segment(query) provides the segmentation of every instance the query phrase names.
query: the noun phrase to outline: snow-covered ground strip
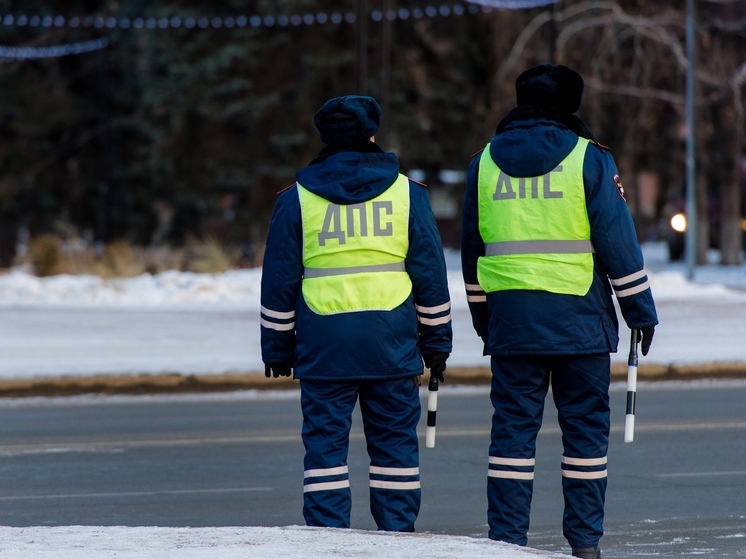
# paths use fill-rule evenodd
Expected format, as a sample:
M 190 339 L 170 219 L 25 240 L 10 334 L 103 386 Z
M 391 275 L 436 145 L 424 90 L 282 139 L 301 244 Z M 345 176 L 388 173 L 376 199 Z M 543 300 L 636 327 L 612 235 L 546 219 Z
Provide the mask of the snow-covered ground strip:
M 16 270 L 0 278 L 0 379 L 18 379 L 31 377 L 177 373 L 184 374 L 250 373 L 263 371 L 259 344 L 260 269 L 230 271 L 223 274 L 197 274 L 172 271 L 153 276 L 145 275 L 130 279 L 106 280 L 89 276 L 57 276 L 41 279 Z M 687 280 L 683 263 L 668 264 L 663 243 L 644 245 L 647 266 L 661 321 L 649 356 L 640 359 L 641 364 L 692 364 L 722 362 L 746 362 L 746 266 L 727 267 L 714 265 L 697 267 L 693 281 Z M 449 251 L 446 255 L 449 268 L 455 346 L 448 365 L 464 367 L 487 366 L 490 361 L 482 355 L 482 343 L 474 333 L 465 297 L 458 253 Z M 614 362 L 625 362 L 630 331 L 622 325 L 619 352 L 611 356 Z
M 62 275 L 39 278 L 18 269 L 0 277 L 0 307 L 33 306 L 159 308 L 214 308 L 259 310 L 261 268 L 229 271 L 221 274 L 201 274 L 189 272 L 167 271 L 157 275 L 145 274 L 131 279 L 102 279 L 98 277 Z M 646 265 L 656 301 L 695 299 L 746 299 L 746 265 L 736 266 L 707 265 L 695 268 L 694 281 L 686 280 L 684 263 L 668 263 L 664 243 L 649 243 L 644 246 Z M 466 308 L 465 290 L 461 276 L 459 254 L 455 251 L 446 251 L 446 258 L 449 270 L 449 283 L 453 306 L 457 308 Z
M 0 307 L 17 306 L 104 307 L 150 308 L 177 307 L 234 308 L 238 306 L 247 310 L 259 310 L 261 268 L 230 271 L 220 274 L 200 274 L 189 272 L 167 271 L 156 275 L 146 274 L 126 279 L 103 279 L 95 276 L 83 275 L 75 276 L 63 274 L 44 278 L 39 278 L 20 270 L 15 270 L 4 276 L 0 276 Z
M 515 546 L 485 539 L 427 534 L 407 534 L 301 527 L 171 528 L 153 527 L 97 527 L 72 526 L 64 527 L 0 528 L 0 556 L 4 559 L 135 559 L 363 559 L 531 559 L 568 557 L 566 555 Z

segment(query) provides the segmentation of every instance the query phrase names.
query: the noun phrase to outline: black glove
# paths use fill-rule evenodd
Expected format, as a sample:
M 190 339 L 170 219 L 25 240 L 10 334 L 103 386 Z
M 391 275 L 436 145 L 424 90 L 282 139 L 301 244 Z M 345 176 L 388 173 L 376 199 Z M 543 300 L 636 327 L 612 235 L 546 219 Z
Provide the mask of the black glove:
M 265 376 L 269 379 L 272 375 L 275 378 L 281 377 L 279 376 L 287 377 L 291 376 L 292 372 L 292 363 L 270 363 L 265 365 Z
M 439 382 L 444 383 L 444 372 L 446 369 L 446 361 L 449 357 L 449 353 L 435 353 L 433 354 L 425 354 L 422 356 L 426 366 L 430 371 L 431 376 L 435 377 Z
M 655 330 L 655 326 L 651 326 L 638 329 L 638 339 L 641 344 L 641 351 L 643 356 L 647 355 L 653 340 Z

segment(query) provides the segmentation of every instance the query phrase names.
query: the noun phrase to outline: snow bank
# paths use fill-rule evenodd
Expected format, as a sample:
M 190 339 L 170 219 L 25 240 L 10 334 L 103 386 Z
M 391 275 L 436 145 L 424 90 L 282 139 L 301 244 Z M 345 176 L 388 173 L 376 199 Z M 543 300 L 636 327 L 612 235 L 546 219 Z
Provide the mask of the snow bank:
M 258 310 L 260 305 L 261 268 L 229 271 L 221 274 L 202 274 L 187 272 L 169 271 L 154 275 L 146 274 L 126 279 L 105 279 L 88 275 L 60 275 L 42 278 L 17 270 L 0 277 L 0 307 L 23 306 L 172 307 L 225 307 Z M 698 270 L 694 282 L 687 280 L 683 271 L 676 267 L 648 273 L 656 301 L 684 299 L 734 299 L 746 300 L 746 268 L 709 266 Z M 460 269 L 449 269 L 448 277 L 453 308 L 467 308 L 465 291 Z
M 71 526 L 63 527 L 0 528 L 0 555 L 5 559 L 42 559 L 47 557 L 57 559 L 171 559 L 175 557 L 182 559 L 355 559 L 361 558 L 378 559 L 526 559 L 568 557 L 564 555 L 475 538 L 425 534 L 406 534 L 303 527 L 236 527 L 224 528 L 99 527 Z
M 123 306 L 140 307 L 190 305 L 199 306 L 211 305 L 238 306 L 249 309 L 259 309 L 261 268 L 229 271 L 221 274 L 201 274 L 189 272 L 167 271 L 156 275 L 146 274 L 126 279 L 104 279 L 89 275 L 72 276 L 66 274 L 42 278 L 17 270 L 0 277 L 0 306 L 44 305 L 63 306 Z

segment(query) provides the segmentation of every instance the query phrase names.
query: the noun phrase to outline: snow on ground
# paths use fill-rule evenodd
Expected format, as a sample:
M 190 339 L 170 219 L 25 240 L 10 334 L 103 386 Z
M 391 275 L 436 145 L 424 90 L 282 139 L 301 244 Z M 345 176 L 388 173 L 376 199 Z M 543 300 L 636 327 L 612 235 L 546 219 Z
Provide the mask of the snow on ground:
M 4 276 L 0 276 L 0 307 L 31 306 L 75 307 L 82 306 L 143 308 L 164 307 L 209 307 L 222 306 L 229 308 L 239 306 L 244 309 L 259 310 L 261 268 L 230 271 L 222 274 L 201 274 L 189 272 L 168 271 L 155 275 L 145 274 L 129 279 L 105 279 L 87 275 L 75 276 L 63 274 L 44 278 L 38 278 L 20 270 L 15 270 Z
M 564 555 L 475 538 L 424 534 L 408 534 L 302 527 L 215 527 L 211 528 L 115 527 L 71 527 L 0 528 L 0 556 L 4 559 L 105 559 L 113 558 L 142 559 L 380 559 L 530 559 L 568 557 Z
M 0 379 L 20 379 L 32 377 L 178 373 L 183 374 L 260 373 L 263 369 L 259 347 L 260 268 L 213 274 L 198 274 L 172 271 L 128 279 L 105 280 L 91 276 L 55 276 L 41 279 L 18 270 L 0 276 L 0 373 Z M 640 363 L 667 365 L 746 362 L 746 266 L 702 266 L 695 269 L 694 281 L 687 280 L 684 263 L 668 263 L 664 243 L 644 244 L 647 267 L 661 322 L 649 355 Z M 446 252 L 453 309 L 454 350 L 448 364 L 454 367 L 487 367 L 490 361 L 482 355 L 482 343 L 473 331 L 465 297 L 458 252 Z M 613 362 L 625 362 L 630 330 L 621 326 L 619 352 L 612 355 Z
M 20 306 L 166 308 L 238 308 L 259 311 L 261 268 L 229 271 L 221 274 L 201 274 L 189 272 L 168 271 L 155 275 L 145 274 L 129 279 L 103 279 L 93 276 L 60 275 L 40 279 L 21 270 L 14 270 L 0 277 L 0 308 Z M 746 266 L 700 266 L 695 269 L 694 281 L 688 281 L 684 263 L 668 263 L 664 243 L 644 244 L 647 268 L 656 301 L 695 299 L 746 299 Z M 453 306 L 466 309 L 466 300 L 460 268 L 459 253 L 448 250 L 446 257 L 449 270 L 449 282 Z

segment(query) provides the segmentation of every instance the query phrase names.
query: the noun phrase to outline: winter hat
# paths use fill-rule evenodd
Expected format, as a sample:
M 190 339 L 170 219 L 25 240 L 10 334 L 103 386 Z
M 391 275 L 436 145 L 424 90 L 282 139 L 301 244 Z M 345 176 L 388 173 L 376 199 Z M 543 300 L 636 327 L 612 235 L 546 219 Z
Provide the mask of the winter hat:
M 322 142 L 329 144 L 349 140 L 367 140 L 376 134 L 379 128 L 381 115 L 381 108 L 374 98 L 367 96 L 349 95 L 330 99 L 325 102 L 317 112 L 314 118 L 314 123 L 320 134 Z
M 516 101 L 518 106 L 535 105 L 555 108 L 571 114 L 575 113 L 580 107 L 584 85 L 582 77 L 575 71 L 565 66 L 548 64 L 543 64 L 529 69 L 520 74 L 516 81 Z

